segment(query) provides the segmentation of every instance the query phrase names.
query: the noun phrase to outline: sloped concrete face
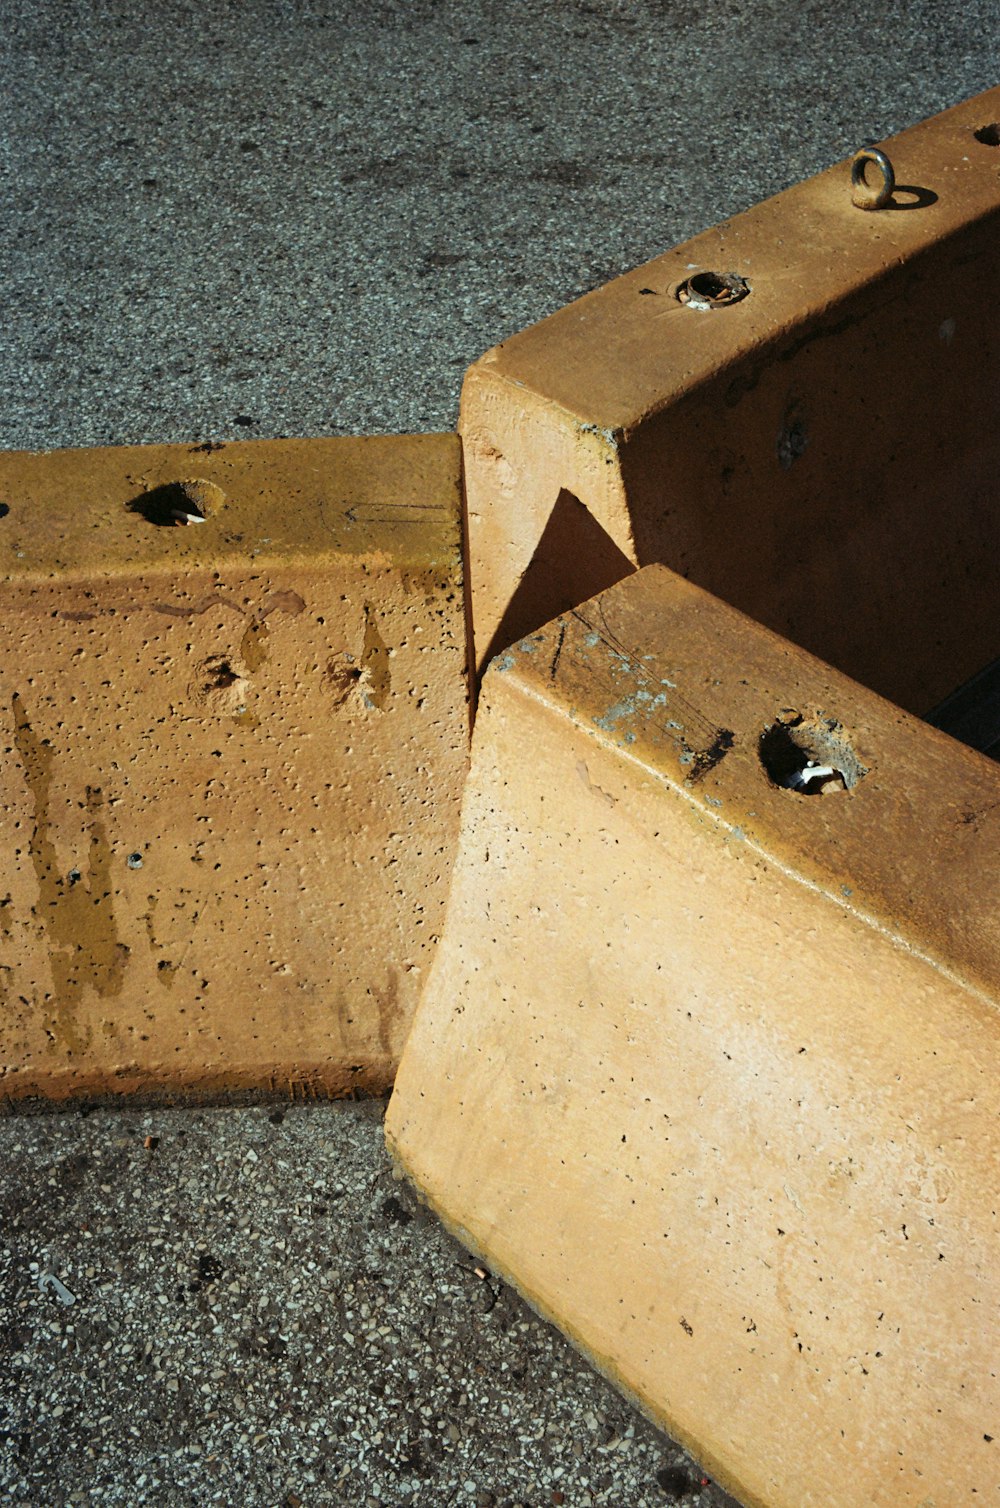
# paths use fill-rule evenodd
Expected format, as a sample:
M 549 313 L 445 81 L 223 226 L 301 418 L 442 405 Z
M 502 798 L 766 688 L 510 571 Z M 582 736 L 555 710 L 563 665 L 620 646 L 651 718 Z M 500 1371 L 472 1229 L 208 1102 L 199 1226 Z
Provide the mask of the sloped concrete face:
M 0 1091 L 10 1098 L 276 1090 L 293 1095 L 387 1086 L 440 925 L 455 841 L 468 738 L 458 439 L 450 435 L 8 454 L 0 458 L 0 544 L 5 596 L 0 704 L 4 727 L 2 794 Z
M 582 544 L 597 591 L 637 566 L 661 562 L 919 715 L 997 655 L 993 606 L 999 586 L 1000 386 L 984 378 L 1000 358 L 1000 314 L 983 292 L 1000 276 L 1000 177 L 989 125 L 1000 117 L 1000 90 L 993 90 L 900 134 L 885 145 L 897 172 L 892 204 L 871 214 L 852 204 L 850 165 L 844 163 L 725 222 L 561 310 L 487 353 L 467 373 L 461 411 L 469 505 L 470 574 L 478 664 L 572 605 L 574 585 L 589 571 L 570 553 L 546 573 L 546 602 L 537 583 L 554 519 L 569 499 L 592 516 Z M 682 298 L 714 276 L 742 280 L 743 298 Z
M 745 1503 L 770 1508 L 951 1504 L 998 1491 L 996 1350 L 1000 1244 L 996 1198 L 1000 973 L 995 886 L 1000 770 L 659 566 L 647 568 L 518 644 L 494 662 L 483 683 L 458 863 L 444 936 L 403 1057 L 387 1119 L 389 1148 L 452 1230 L 546 1314 Z

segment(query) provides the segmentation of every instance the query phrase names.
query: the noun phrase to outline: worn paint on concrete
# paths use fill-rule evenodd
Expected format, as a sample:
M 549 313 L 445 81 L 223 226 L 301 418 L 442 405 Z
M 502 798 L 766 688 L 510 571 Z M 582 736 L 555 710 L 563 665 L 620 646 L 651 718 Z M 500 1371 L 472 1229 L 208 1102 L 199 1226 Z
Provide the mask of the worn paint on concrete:
M 458 441 L 452 435 L 117 449 L 0 456 L 0 566 L 5 582 L 0 714 L 7 731 L 0 794 L 6 839 L 0 877 L 0 1090 L 12 1099 L 110 1093 L 337 1092 L 388 1085 L 440 924 L 467 761 L 466 660 Z
M 386 1123 L 389 1146 L 445 1221 L 752 1508 L 848 1508 L 955 1503 L 1000 1490 L 996 1356 L 1000 1247 L 994 1173 L 1000 1161 L 1000 937 L 993 877 L 1000 834 L 1000 770 L 659 566 L 651 566 L 546 627 L 504 672 L 485 676 L 446 931 L 405 1051 Z M 773 745 L 784 742 L 837 760 L 844 784 L 828 794 L 804 795 L 782 784 Z

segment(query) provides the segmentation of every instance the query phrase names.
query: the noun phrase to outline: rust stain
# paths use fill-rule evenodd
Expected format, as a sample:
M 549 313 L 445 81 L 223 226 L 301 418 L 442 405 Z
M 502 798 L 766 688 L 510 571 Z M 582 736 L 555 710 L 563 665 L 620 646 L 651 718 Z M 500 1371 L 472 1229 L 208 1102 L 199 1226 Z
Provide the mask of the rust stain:
M 76 1053 L 88 1047 L 92 1034 L 90 1028 L 80 1030 L 75 1011 L 87 986 L 104 999 L 120 995 L 129 950 L 118 938 L 112 898 L 112 856 L 102 816 L 104 801 L 99 788 L 86 787 L 87 824 L 89 833 L 88 872 L 86 878 L 76 870 L 69 878 L 60 872 L 56 850 L 49 831 L 52 771 L 55 755 L 51 743 L 35 734 L 20 695 L 14 692 L 12 702 L 16 744 L 35 805 L 30 851 L 38 885 L 38 899 L 31 911 L 47 933 L 53 988 L 49 998 L 52 1007 L 51 1030 L 54 1038 Z

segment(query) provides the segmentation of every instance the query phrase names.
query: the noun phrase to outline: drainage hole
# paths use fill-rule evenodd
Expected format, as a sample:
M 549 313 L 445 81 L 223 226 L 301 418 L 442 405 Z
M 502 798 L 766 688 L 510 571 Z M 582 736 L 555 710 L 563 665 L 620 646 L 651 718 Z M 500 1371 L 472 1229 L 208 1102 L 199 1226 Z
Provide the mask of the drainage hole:
M 206 691 L 229 688 L 241 678 L 226 659 L 214 657 L 207 660 L 205 668 L 209 678 L 205 687 Z
M 759 757 L 766 774 L 774 785 L 804 795 L 826 795 L 853 788 L 867 772 L 849 745 L 836 719 L 822 719 L 809 722 L 796 712 L 785 710 L 778 719 L 764 730 L 759 741 Z
M 126 510 L 140 516 L 148 523 L 157 527 L 173 527 L 203 524 L 225 503 L 225 493 L 215 484 L 201 478 L 165 483 L 139 496 L 126 504 Z
M 728 306 L 745 298 L 751 291 L 747 282 L 735 273 L 719 273 L 712 271 L 703 271 L 695 274 L 681 284 L 677 291 L 677 299 L 693 308 L 706 309 Z

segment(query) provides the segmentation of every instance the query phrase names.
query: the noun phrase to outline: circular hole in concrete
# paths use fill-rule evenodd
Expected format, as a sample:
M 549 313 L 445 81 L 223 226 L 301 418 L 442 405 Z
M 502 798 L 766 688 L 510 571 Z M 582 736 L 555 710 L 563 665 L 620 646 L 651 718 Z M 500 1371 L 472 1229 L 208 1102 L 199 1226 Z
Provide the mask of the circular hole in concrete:
M 993 122 L 976 129 L 973 133 L 976 140 L 982 144 L 993 147 L 1000 147 L 1000 122 Z
M 867 772 L 853 751 L 836 719 L 807 720 L 795 711 L 784 711 L 775 722 L 764 729 L 759 741 L 759 755 L 763 768 L 773 784 L 801 795 L 829 794 L 853 788 Z
M 705 309 L 728 306 L 746 297 L 751 291 L 745 279 L 734 273 L 720 273 L 706 270 L 694 274 L 680 285 L 677 291 L 677 300 L 694 308 Z
M 140 516 L 147 522 L 157 527 L 173 527 L 203 524 L 226 503 L 225 493 L 218 485 L 204 479 L 196 478 L 165 483 L 139 496 L 126 504 L 127 510 Z

